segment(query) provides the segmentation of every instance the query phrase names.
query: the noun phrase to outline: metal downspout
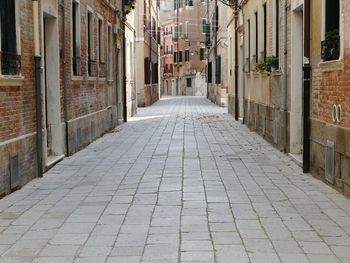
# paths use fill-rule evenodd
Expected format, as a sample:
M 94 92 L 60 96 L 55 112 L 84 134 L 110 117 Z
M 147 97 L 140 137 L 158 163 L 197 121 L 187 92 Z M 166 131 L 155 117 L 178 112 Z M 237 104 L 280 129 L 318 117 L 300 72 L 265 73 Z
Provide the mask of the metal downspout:
M 303 143 L 303 172 L 307 174 L 310 170 L 310 142 L 311 128 L 310 117 L 311 81 L 311 70 L 312 70 L 310 62 L 310 19 L 311 11 L 310 13 L 311 0 L 305 0 L 304 25 L 304 62 L 303 71 L 304 75 L 303 86 Z
M 127 111 L 126 84 L 126 47 L 125 49 L 126 43 L 126 38 L 125 25 L 126 21 L 125 6 L 125 1 L 123 0 L 122 3 L 122 22 L 123 40 L 123 48 L 122 46 L 123 52 L 122 50 L 123 57 L 122 61 L 123 65 L 123 116 L 124 122 L 127 122 Z
M 288 15 L 289 7 L 288 0 L 286 0 L 285 3 L 285 25 L 284 32 L 285 30 L 284 49 L 284 103 L 283 107 L 284 113 L 284 152 L 287 153 L 288 149 L 288 133 L 289 129 L 287 128 L 288 126 L 288 116 L 287 118 L 288 112 Z
M 34 39 L 34 46 L 35 78 L 35 87 L 36 109 L 36 134 L 37 166 L 37 173 L 38 177 L 43 177 L 43 160 L 42 130 L 42 108 L 41 91 L 42 87 L 41 82 L 41 66 L 40 43 L 40 35 L 39 37 L 40 32 L 39 25 L 40 27 L 39 18 L 39 5 L 38 0 L 32 0 L 33 14 Z
M 234 13 L 235 25 L 234 23 L 235 37 L 235 120 L 238 121 L 239 119 L 239 100 L 238 95 L 239 97 L 238 80 L 238 68 L 239 70 L 238 61 L 238 33 L 237 29 L 238 25 L 238 0 L 235 1 Z
M 64 111 L 65 131 L 65 140 L 66 152 L 66 156 L 70 156 L 69 147 L 69 131 L 68 114 L 67 83 L 66 53 L 66 43 L 65 30 L 66 32 L 65 25 L 65 0 L 61 0 L 60 5 L 62 9 L 62 41 L 61 58 L 63 62 L 63 103 Z

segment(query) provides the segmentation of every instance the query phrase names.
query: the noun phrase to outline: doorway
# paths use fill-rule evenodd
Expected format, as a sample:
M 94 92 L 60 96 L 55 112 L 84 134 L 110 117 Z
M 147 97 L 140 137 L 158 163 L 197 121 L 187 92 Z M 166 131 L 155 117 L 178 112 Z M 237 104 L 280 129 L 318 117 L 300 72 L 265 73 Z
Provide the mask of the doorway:
M 57 18 L 45 13 L 44 12 L 43 22 L 44 62 L 44 88 L 45 112 L 44 116 L 46 133 L 45 131 L 45 136 L 46 162 L 47 167 L 58 158 L 61 158 L 63 153 L 63 125 L 61 125 L 60 87 L 59 68 L 59 52 L 58 27 Z
M 291 15 L 291 31 L 292 35 L 291 54 L 291 101 L 290 124 L 290 152 L 298 161 L 302 161 L 302 133 L 303 135 L 302 126 L 302 106 L 303 72 L 303 13 L 303 5 L 301 5 L 294 9 Z

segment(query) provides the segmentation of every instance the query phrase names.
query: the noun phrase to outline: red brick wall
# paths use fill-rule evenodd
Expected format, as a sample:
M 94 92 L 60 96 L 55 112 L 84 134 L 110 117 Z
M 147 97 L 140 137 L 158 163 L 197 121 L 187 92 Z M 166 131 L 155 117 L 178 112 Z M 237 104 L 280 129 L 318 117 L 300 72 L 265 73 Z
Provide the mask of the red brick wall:
M 72 54 L 71 43 L 72 33 L 71 28 L 72 8 L 71 1 L 66 1 L 65 12 L 66 10 L 66 42 L 65 40 L 67 62 L 66 66 L 67 74 L 68 117 L 70 120 L 101 110 L 107 107 L 111 101 L 109 99 L 109 92 L 106 80 L 88 80 L 87 65 L 87 49 L 88 45 L 87 38 L 87 6 L 93 9 L 94 13 L 93 15 L 94 21 L 93 31 L 94 31 L 93 59 L 98 63 L 98 15 L 103 16 L 104 37 L 102 42 L 104 46 L 105 63 L 107 64 L 107 20 L 112 26 L 114 22 L 114 12 L 103 1 L 93 0 L 80 0 L 80 6 L 81 22 L 80 20 L 81 36 L 80 54 L 81 62 L 81 81 L 72 81 Z M 61 83 L 62 99 L 63 97 L 63 74 L 61 74 Z M 60 47 L 63 48 L 62 34 L 60 34 Z M 63 72 L 63 62 L 61 59 L 61 72 Z M 62 119 L 63 117 L 63 102 L 62 100 Z
M 36 162 L 35 157 L 36 149 L 34 133 L 36 128 L 35 119 L 35 78 L 33 36 L 33 21 L 32 0 L 20 0 L 19 3 L 19 9 L 15 12 L 19 12 L 21 33 L 19 37 L 21 44 L 21 73 L 23 79 L 18 86 L 5 86 L 4 81 L 0 79 L 0 173 L 0 194 L 7 193 L 10 191 L 10 181 L 9 158 L 18 154 L 19 160 L 19 172 L 22 179 L 21 186 L 36 176 Z M 18 138 L 21 136 L 25 136 L 25 138 Z

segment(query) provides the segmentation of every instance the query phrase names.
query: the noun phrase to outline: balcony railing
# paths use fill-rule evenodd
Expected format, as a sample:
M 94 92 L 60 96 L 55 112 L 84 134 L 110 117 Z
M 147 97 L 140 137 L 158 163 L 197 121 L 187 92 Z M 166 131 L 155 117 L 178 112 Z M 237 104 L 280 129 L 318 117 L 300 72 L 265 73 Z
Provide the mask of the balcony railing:
M 103 62 L 99 62 L 99 77 L 106 77 L 106 64 Z
M 2 75 L 20 75 L 21 67 L 21 56 L 17 54 L 13 53 L 4 52 L 0 52 L 0 60 L 1 62 L 0 67 L 0 71 Z
M 81 61 L 80 57 L 73 57 L 73 75 L 76 76 L 80 76 L 81 74 Z
M 97 65 L 96 61 L 89 59 L 88 64 L 88 75 L 91 77 L 96 77 L 97 75 Z
M 339 59 L 340 53 L 340 38 L 339 36 L 335 36 L 327 39 L 321 42 L 321 57 L 323 61 L 328 61 L 335 60 Z

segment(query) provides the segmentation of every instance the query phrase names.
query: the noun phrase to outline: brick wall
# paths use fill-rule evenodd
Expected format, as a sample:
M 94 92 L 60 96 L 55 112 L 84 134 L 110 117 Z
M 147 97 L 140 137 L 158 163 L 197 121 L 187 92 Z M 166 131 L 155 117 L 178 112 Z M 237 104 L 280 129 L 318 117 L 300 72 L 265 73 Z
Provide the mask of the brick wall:
M 10 170 L 9 161 L 11 157 L 18 155 L 19 163 L 20 187 L 36 176 L 36 161 L 35 154 L 36 150 L 35 141 L 35 88 L 34 53 L 33 40 L 32 1 L 28 0 L 19 1 L 18 9 L 20 20 L 16 22 L 20 24 L 21 30 L 21 34 L 18 38 L 21 44 L 21 74 L 23 78 L 20 82 L 12 79 L 5 80 L 0 78 L 0 174 L 0 195 L 6 193 L 10 193 Z

